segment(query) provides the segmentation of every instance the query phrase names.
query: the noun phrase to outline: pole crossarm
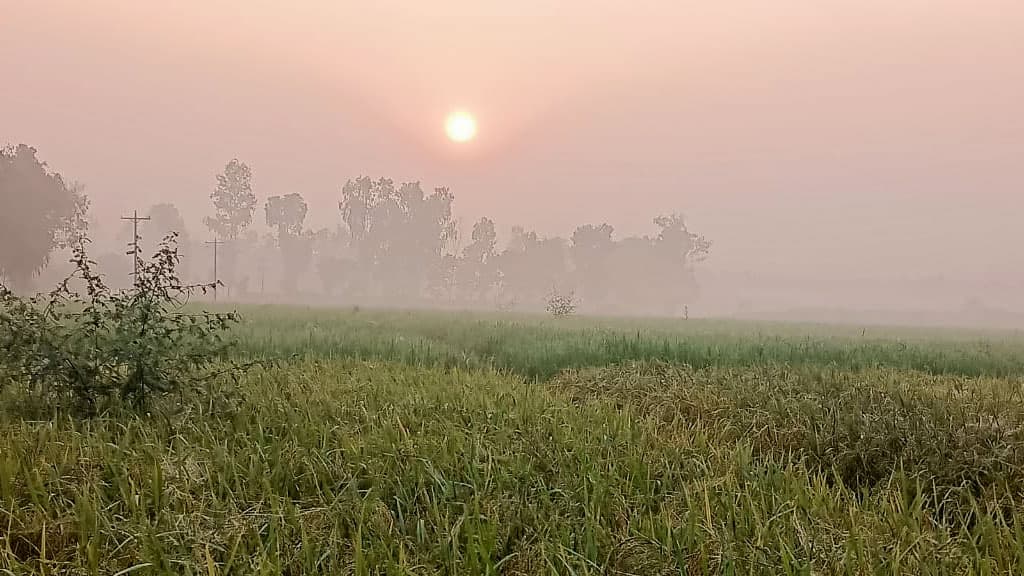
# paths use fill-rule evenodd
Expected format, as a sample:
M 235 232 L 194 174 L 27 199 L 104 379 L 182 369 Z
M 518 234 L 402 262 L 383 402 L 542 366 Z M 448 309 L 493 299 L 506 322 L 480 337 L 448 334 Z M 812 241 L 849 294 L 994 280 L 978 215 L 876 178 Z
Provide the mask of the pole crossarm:
M 134 210 L 132 216 L 123 216 L 120 220 L 132 221 L 133 227 L 133 240 L 129 243 L 130 249 L 127 254 L 133 256 L 133 282 L 137 283 L 138 275 L 138 270 L 140 262 L 140 255 L 139 240 L 141 239 L 138 232 L 138 223 L 141 221 L 150 221 L 150 217 L 139 217 L 137 210 Z

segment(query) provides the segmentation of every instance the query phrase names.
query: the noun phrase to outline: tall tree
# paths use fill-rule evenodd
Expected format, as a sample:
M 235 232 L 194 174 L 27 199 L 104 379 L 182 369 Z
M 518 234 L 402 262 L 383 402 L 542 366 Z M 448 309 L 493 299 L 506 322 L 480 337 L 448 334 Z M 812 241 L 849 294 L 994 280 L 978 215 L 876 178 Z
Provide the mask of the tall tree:
M 60 174 L 49 170 L 46 164 L 38 159 L 34 148 L 22 145 L 0 149 L 0 277 L 7 277 L 15 288 L 25 288 L 33 277 L 48 263 L 52 251 L 67 246 L 85 233 L 87 227 L 86 214 L 89 202 L 77 185 L 68 185 Z
M 302 196 L 295 192 L 284 196 L 269 197 L 265 205 L 266 225 L 277 228 L 277 241 L 282 257 L 283 283 L 285 292 L 295 293 L 298 280 L 308 267 L 312 256 L 313 236 L 303 231 L 303 225 L 309 208 Z
M 147 213 L 150 220 L 142 222 L 142 243 L 146 255 L 153 253 L 157 250 L 160 242 L 169 234 L 176 233 L 178 252 L 181 259 L 177 269 L 181 278 L 188 278 L 191 264 L 191 251 L 190 236 L 181 213 L 173 203 L 159 203 L 152 206 Z
M 683 265 L 704 260 L 710 252 L 711 242 L 701 235 L 689 231 L 683 215 L 676 213 L 655 217 L 654 222 L 660 229 L 657 239 L 660 244 L 666 251 L 673 258 Z
M 653 242 L 653 249 L 661 267 L 661 280 L 659 284 L 662 290 L 659 313 L 670 315 L 678 314 L 684 306 L 697 296 L 698 290 L 693 264 L 705 260 L 710 252 L 711 244 L 704 236 L 689 231 L 684 218 L 681 214 L 675 213 L 656 217 L 653 222 L 661 229 Z
M 419 240 L 423 253 L 422 257 L 427 264 L 425 271 L 426 275 L 426 293 L 438 296 L 448 293 L 453 280 L 454 245 L 457 240 L 457 229 L 452 207 L 454 196 L 447 187 L 438 187 L 425 201 L 419 217 L 416 236 Z
M 256 206 L 256 197 L 252 189 L 252 174 L 248 165 L 233 158 L 225 167 L 223 172 L 216 176 L 216 186 L 210 196 L 214 206 L 214 216 L 203 219 L 206 225 L 219 239 L 228 241 L 220 248 L 220 263 L 219 280 L 223 282 L 229 294 L 234 283 L 237 255 L 241 248 L 233 241 L 239 238 L 243 231 L 251 224 Z
M 353 180 L 348 180 L 342 188 L 339 206 L 343 220 L 348 228 L 352 247 L 355 253 L 355 265 L 352 270 L 350 287 L 356 296 L 367 296 L 373 293 L 374 278 L 381 247 L 374 234 L 375 224 L 379 226 L 380 211 L 377 206 L 394 194 L 393 181 L 385 178 L 374 180 L 366 176 L 361 176 Z
M 382 178 L 376 182 L 364 175 L 353 180 L 346 182 L 341 191 L 342 199 L 339 203 L 339 208 L 342 213 L 342 218 L 348 227 L 353 242 L 360 243 L 372 227 L 371 212 L 377 198 L 387 195 L 388 188 L 394 188 L 390 180 Z
M 324 228 L 313 233 L 313 256 L 316 270 L 321 280 L 325 292 L 329 295 L 335 295 L 342 291 L 349 280 L 348 274 L 352 267 L 352 256 L 349 249 L 350 243 L 349 233 L 347 229 L 339 226 L 333 229 Z
M 536 309 L 543 306 L 545 296 L 553 291 L 564 292 L 571 288 L 567 283 L 568 269 L 566 241 L 562 237 L 541 238 L 534 231 L 527 232 L 521 227 L 513 227 L 512 236 L 506 249 L 496 259 L 501 275 L 502 289 L 504 296 L 528 307 Z
M 401 185 L 397 191 L 394 206 L 389 212 L 387 235 L 389 239 L 387 246 L 386 259 L 378 264 L 387 273 L 381 278 L 385 283 L 386 292 L 404 302 L 422 297 L 438 284 L 442 255 L 446 242 L 455 229 L 451 211 L 452 195 L 446 188 L 437 189 L 429 196 L 425 194 L 419 182 L 408 182 Z
M 178 245 L 187 245 L 189 234 L 182 216 L 177 207 L 171 203 L 159 203 L 152 206 L 147 213 L 150 220 L 142 222 L 142 235 L 147 247 L 155 247 L 164 237 L 173 232 L 178 234 Z
M 350 234 L 352 247 L 355 253 L 355 268 L 350 276 L 355 293 L 375 299 L 400 299 L 404 302 L 421 297 L 430 292 L 438 292 L 444 284 L 443 255 L 456 231 L 451 207 L 454 197 L 446 188 L 439 188 L 427 196 L 419 182 L 406 182 L 396 188 L 394 181 L 384 178 L 374 180 L 362 177 L 347 182 L 342 189 L 342 197 L 339 207 Z
M 230 240 L 236 239 L 242 231 L 251 224 L 256 204 L 256 197 L 252 190 L 251 180 L 252 176 L 250 167 L 234 158 L 226 165 L 222 174 L 217 175 L 217 184 L 211 195 L 215 210 L 214 216 L 204 219 L 206 226 L 221 239 Z
M 266 225 L 278 229 L 278 240 L 287 235 L 296 236 L 302 232 L 304 221 L 308 211 L 308 207 L 302 196 L 296 193 L 286 195 L 269 197 L 265 205 Z
M 461 260 L 459 264 L 457 281 L 465 293 L 474 299 L 479 299 L 485 295 L 498 283 L 499 277 L 496 258 L 496 234 L 494 222 L 485 216 L 474 224 L 471 235 L 471 242 L 464 248 Z
M 590 224 L 577 227 L 571 238 L 571 246 L 570 250 L 575 269 L 577 289 L 582 298 L 585 305 L 600 306 L 606 297 L 608 288 L 606 263 L 614 247 L 613 228 L 607 224 L 596 226 Z

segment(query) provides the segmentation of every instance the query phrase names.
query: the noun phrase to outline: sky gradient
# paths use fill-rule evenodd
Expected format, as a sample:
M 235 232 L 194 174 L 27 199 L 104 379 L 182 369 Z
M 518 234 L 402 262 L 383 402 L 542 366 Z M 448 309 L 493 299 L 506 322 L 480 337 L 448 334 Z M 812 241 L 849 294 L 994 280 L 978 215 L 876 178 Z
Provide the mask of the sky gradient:
M 216 173 L 234 156 L 252 165 L 258 197 L 300 192 L 310 204 L 310 225 L 335 224 L 340 186 L 349 178 L 365 174 L 451 187 L 463 223 L 487 214 L 504 230 L 517 223 L 544 234 L 569 235 L 577 224 L 608 222 L 621 234 L 653 233 L 653 216 L 679 210 L 716 245 L 702 271 L 706 310 L 727 312 L 737 306 L 952 307 L 969 299 L 1021 311 L 1024 301 L 1024 2 L 1005 0 L 776 0 L 772 2 L 439 1 L 401 2 L 186 0 L 175 2 L 0 0 L 0 143 L 32 144 L 52 167 L 86 185 L 101 229 L 114 230 L 119 214 L 169 199 L 179 206 L 197 235 Z M 471 144 L 455 145 L 444 137 L 444 117 L 456 107 L 475 113 L 479 135 Z

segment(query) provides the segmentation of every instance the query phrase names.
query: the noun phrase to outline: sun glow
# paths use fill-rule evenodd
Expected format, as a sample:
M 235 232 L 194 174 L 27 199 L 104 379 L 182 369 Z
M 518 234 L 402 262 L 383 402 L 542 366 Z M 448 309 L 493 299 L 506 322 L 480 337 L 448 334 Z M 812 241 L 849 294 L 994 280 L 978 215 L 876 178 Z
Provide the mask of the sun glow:
M 477 127 L 475 119 L 469 114 L 461 111 L 450 114 L 446 120 L 445 125 L 445 129 L 448 136 L 453 142 L 466 142 L 473 139 L 476 135 Z

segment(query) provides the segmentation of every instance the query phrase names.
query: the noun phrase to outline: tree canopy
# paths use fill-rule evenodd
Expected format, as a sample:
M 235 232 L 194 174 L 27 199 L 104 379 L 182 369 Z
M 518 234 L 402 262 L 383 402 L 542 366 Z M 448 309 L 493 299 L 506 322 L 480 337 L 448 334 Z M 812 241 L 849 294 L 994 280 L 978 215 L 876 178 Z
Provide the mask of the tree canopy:
M 251 185 L 252 174 L 249 167 L 237 159 L 233 159 L 225 167 L 224 171 L 216 177 L 217 183 L 211 195 L 215 211 L 214 215 L 205 219 L 206 226 L 220 238 L 231 240 L 235 239 L 251 224 L 257 200 Z
M 68 184 L 59 173 L 49 170 L 45 162 L 38 159 L 36 149 L 23 144 L 0 149 L 0 277 L 5 277 L 16 287 L 25 287 L 48 262 L 53 251 L 71 244 L 88 228 L 85 217 L 89 202 L 79 186 Z

